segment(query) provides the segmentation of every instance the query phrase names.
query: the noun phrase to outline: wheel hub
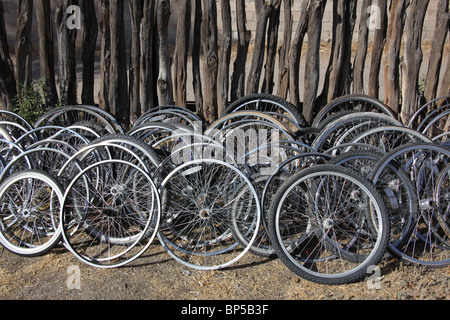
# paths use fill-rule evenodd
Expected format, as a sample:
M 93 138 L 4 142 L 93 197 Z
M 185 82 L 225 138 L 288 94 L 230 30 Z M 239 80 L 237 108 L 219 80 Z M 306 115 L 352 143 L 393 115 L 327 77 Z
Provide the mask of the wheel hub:
M 334 225 L 335 224 L 333 219 L 329 218 L 328 218 L 323 221 L 323 228 L 326 230 L 330 230 Z
M 211 213 L 209 209 L 202 209 L 199 211 L 199 215 L 201 219 L 208 219 L 210 217 Z

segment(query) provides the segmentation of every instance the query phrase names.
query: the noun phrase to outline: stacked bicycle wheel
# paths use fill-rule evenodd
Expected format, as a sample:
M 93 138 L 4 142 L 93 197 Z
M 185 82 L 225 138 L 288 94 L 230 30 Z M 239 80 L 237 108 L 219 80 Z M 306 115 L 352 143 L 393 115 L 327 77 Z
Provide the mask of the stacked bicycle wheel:
M 200 270 L 211 270 L 229 267 L 248 253 L 266 257 L 278 257 L 294 273 L 311 281 L 327 284 L 343 284 L 360 280 L 389 253 L 402 260 L 419 266 L 440 267 L 449 266 L 449 191 L 450 171 L 448 141 L 448 97 L 437 99 L 420 108 L 408 126 L 403 125 L 392 111 L 381 102 L 364 95 L 348 95 L 332 101 L 320 111 L 309 126 L 296 107 L 279 97 L 257 93 L 231 103 L 220 119 L 208 125 L 195 112 L 176 106 L 160 106 L 142 115 L 127 133 L 111 115 L 93 106 L 70 106 L 56 109 L 43 116 L 33 126 L 13 113 L 2 113 L 0 121 L 1 148 L 0 199 L 0 242 L 9 250 L 19 255 L 34 256 L 45 254 L 61 243 L 83 263 L 102 268 L 119 267 L 138 259 L 157 239 L 172 258 L 188 267 Z

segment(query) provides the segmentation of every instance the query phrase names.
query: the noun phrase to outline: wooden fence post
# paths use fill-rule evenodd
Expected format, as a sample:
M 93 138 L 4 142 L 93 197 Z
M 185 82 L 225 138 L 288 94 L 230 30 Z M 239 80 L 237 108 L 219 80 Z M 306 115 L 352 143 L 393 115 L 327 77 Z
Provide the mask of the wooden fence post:
M 195 12 L 194 27 L 193 38 L 192 61 L 193 87 L 196 107 L 196 112 L 200 115 L 204 115 L 203 108 L 203 96 L 201 76 L 200 67 L 200 55 L 202 25 L 203 13 L 202 4 L 202 0 L 195 0 Z
M 290 102 L 298 107 L 300 106 L 299 76 L 301 55 L 304 38 L 306 34 L 309 21 L 309 8 L 312 0 L 303 0 L 301 11 L 301 15 L 297 27 L 296 33 L 291 46 L 289 58 L 289 69 L 290 67 L 289 76 L 289 90 Z
M 202 40 L 205 59 L 204 68 L 204 86 L 203 117 L 207 123 L 211 123 L 217 119 L 218 115 L 217 93 L 218 69 L 219 60 L 218 55 L 218 42 L 217 13 L 216 0 L 203 0 L 203 13 L 202 36 Z
M 99 106 L 103 109 L 109 112 L 111 111 L 109 100 L 110 69 L 111 59 L 111 46 L 110 27 L 109 29 L 110 21 L 110 0 L 100 0 L 100 9 L 99 9 L 101 37 L 100 66 L 100 77 L 99 81 L 100 85 L 99 96 Z
M 230 69 L 232 38 L 232 28 L 231 9 L 229 0 L 221 0 L 222 5 L 221 9 L 222 13 L 222 42 L 220 52 L 218 82 L 218 117 L 222 116 L 226 108 L 229 101 L 229 95 L 230 83 L 229 79 Z
M 350 93 L 351 79 L 351 51 L 353 31 L 355 25 L 356 13 L 356 0 L 333 0 L 333 36 L 331 53 L 329 65 L 326 73 L 324 87 L 321 95 L 318 100 L 321 107 L 328 102 L 336 98 L 345 94 Z
M 124 29 L 124 2 L 121 0 L 111 0 L 110 13 L 111 55 L 110 76 L 109 97 L 109 101 L 111 112 L 116 118 L 126 131 L 130 122 L 130 105 L 128 97 L 127 72 L 126 61 L 126 49 Z
M 38 0 L 36 3 L 36 19 L 38 28 L 39 40 L 39 49 L 41 77 L 45 79 L 45 84 L 44 88 L 46 95 L 46 105 L 49 107 L 54 107 L 58 102 L 58 93 L 56 88 L 55 69 L 54 44 L 53 30 L 51 18 L 51 7 L 50 0 Z
M 310 14 L 307 31 L 308 37 L 308 46 L 306 56 L 306 65 L 304 83 L 303 115 L 306 121 L 310 123 L 312 122 L 316 108 L 317 95 L 318 91 L 320 76 L 320 51 L 320 47 L 323 15 L 325 10 L 326 0 L 314 0 L 310 8 Z
M 171 72 L 171 65 L 168 38 L 168 24 L 171 13 L 170 8 L 170 0 L 158 0 L 157 7 L 157 28 L 160 41 L 159 58 L 159 75 L 157 83 L 159 103 L 162 105 L 170 105 L 174 104 L 173 93 L 173 86 Z
M 140 89 L 141 99 L 140 104 L 141 108 L 140 115 L 144 114 L 152 108 L 156 106 L 157 102 L 157 96 L 155 93 L 156 86 L 155 81 L 156 77 L 154 76 L 155 72 L 154 70 L 158 67 L 154 62 L 155 58 L 155 39 L 154 35 L 155 19 L 155 8 L 156 0 L 144 0 L 143 9 L 143 14 L 140 33 L 140 48 L 141 52 L 140 57 Z
M 410 0 L 400 0 L 396 1 L 392 1 L 390 12 L 390 22 L 388 27 L 385 51 L 384 66 L 385 102 L 394 112 L 399 113 L 400 103 L 400 52 L 402 41 L 406 9 L 407 9 Z
M 265 93 L 272 94 L 275 85 L 274 78 L 274 72 L 275 68 L 277 51 L 278 47 L 278 33 L 280 21 L 280 14 L 281 12 L 280 7 L 281 1 L 276 2 L 278 3 L 274 3 L 274 9 L 271 13 L 269 20 L 267 35 L 267 50 L 265 68 L 265 72 L 261 91 Z
M 443 51 L 450 24 L 449 5 L 449 0 L 440 0 L 438 6 L 434 36 L 428 68 L 424 96 L 427 101 L 431 101 L 437 98 L 438 89 L 443 57 Z
M 266 1 L 262 6 L 257 8 L 258 18 L 257 25 L 255 34 L 254 47 L 253 57 L 248 79 L 247 83 L 246 94 L 252 94 L 257 93 L 259 89 L 261 75 L 261 71 L 263 66 L 266 43 L 266 33 L 268 21 L 272 12 L 276 8 L 272 5 L 272 1 Z
M 58 53 L 59 75 L 60 101 L 62 105 L 74 105 L 78 103 L 77 90 L 76 60 L 75 59 L 75 43 L 77 32 L 77 28 L 69 28 L 67 19 L 69 15 L 67 11 L 70 5 L 77 5 L 78 1 L 63 0 L 61 5 L 57 9 L 55 14 L 58 38 Z
M 84 18 L 82 57 L 83 69 L 82 97 L 82 103 L 86 105 L 95 105 L 94 98 L 95 70 L 95 58 L 98 33 L 98 23 L 96 15 L 94 2 L 90 0 L 82 0 L 82 11 Z
M 31 34 L 33 14 L 33 0 L 20 0 L 16 3 L 18 8 L 17 13 L 16 48 L 16 59 L 21 62 L 16 64 L 16 79 L 19 95 L 23 86 L 28 87 L 32 82 L 32 45 Z
M 129 3 L 131 23 L 131 38 L 129 71 L 129 89 L 130 115 L 130 122 L 133 123 L 141 116 L 141 88 L 140 84 L 141 75 L 140 77 L 141 67 L 140 65 L 141 61 L 141 41 L 140 36 L 144 5 L 143 1 L 139 0 L 130 0 Z
M 246 63 L 248 55 L 249 44 L 251 40 L 251 33 L 246 27 L 246 21 L 245 0 L 236 0 L 236 14 L 238 37 L 238 44 L 236 57 L 234 63 L 234 69 L 232 77 L 231 92 L 231 100 L 234 101 L 238 99 L 243 97 L 245 93 Z
M 14 111 L 13 101 L 17 94 L 17 89 L 15 77 L 14 72 L 14 66 L 12 61 L 10 57 L 10 54 L 5 25 L 4 14 L 4 6 L 2 1 L 0 1 L 0 84 L 3 88 L 6 101 L 6 109 L 10 111 Z
M 363 0 L 360 12 L 359 31 L 358 45 L 357 52 L 355 57 L 353 75 L 353 93 L 357 94 L 361 94 L 365 93 L 364 82 L 364 73 L 368 47 L 369 27 L 367 21 L 369 20 L 370 14 L 367 9 L 371 6 L 373 0 Z
M 380 83 L 380 75 L 381 65 L 385 44 L 388 24 L 387 9 L 387 4 L 388 0 L 378 0 L 377 4 L 379 11 L 378 24 L 375 31 L 373 43 L 373 49 L 369 77 L 369 85 L 368 94 L 374 98 L 379 99 Z
M 180 5 L 176 39 L 176 44 L 174 56 L 174 91 L 175 103 L 176 105 L 186 107 L 187 105 L 187 65 L 190 39 L 191 11 L 191 0 L 186 0 L 179 4 Z
M 411 3 L 407 11 L 407 15 L 405 29 L 405 43 L 404 58 L 405 74 L 402 86 L 402 103 L 401 118 L 405 124 L 409 123 L 410 118 L 412 117 L 420 105 L 419 100 L 420 95 L 419 90 L 419 79 L 420 69 L 423 59 L 423 54 L 421 46 L 422 42 L 422 36 L 424 20 L 429 2 L 429 0 L 411 0 Z

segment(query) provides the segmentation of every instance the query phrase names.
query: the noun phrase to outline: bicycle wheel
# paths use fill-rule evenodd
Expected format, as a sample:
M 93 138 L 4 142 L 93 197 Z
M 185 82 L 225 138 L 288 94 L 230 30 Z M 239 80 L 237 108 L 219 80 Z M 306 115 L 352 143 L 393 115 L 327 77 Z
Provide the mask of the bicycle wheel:
M 250 151 L 242 157 L 248 166 L 254 173 L 260 176 L 269 176 L 279 169 L 280 164 L 284 163 L 285 161 L 303 153 L 314 152 L 314 150 L 307 145 L 300 143 L 293 143 L 293 141 L 286 140 L 276 141 L 272 141 L 267 144 L 262 144 L 259 146 L 254 146 L 254 148 L 250 148 Z M 291 162 L 290 165 L 294 167 L 300 163 L 298 162 Z
M 417 129 L 422 126 L 426 126 L 427 122 L 426 120 L 431 113 L 436 113 L 437 110 L 445 111 L 450 105 L 450 95 L 445 95 L 447 96 L 442 96 L 432 100 L 421 106 L 415 113 L 412 117 L 407 126 L 413 129 Z
M 11 141 L 0 139 L 0 155 L 6 166 L 10 161 L 12 161 L 18 156 L 24 152 L 24 150 L 22 147 Z M 28 162 L 27 166 L 28 170 L 30 168 L 29 164 Z
M 52 249 L 61 239 L 61 228 L 59 216 L 60 207 L 63 200 L 63 192 L 59 183 L 43 171 L 27 170 L 15 174 L 6 179 L 0 186 L 0 204 L 1 208 L 0 217 L 0 242 L 6 249 L 18 255 L 23 256 L 31 257 L 43 255 Z
M 9 135 L 14 141 L 17 141 L 22 135 L 27 133 L 30 129 L 12 121 L 0 121 L 0 127 L 2 127 Z
M 329 149 L 338 145 L 350 142 L 361 134 L 373 128 L 386 125 L 397 126 L 402 126 L 400 122 L 386 115 L 370 112 L 357 112 L 359 113 L 354 113 L 343 116 L 327 125 L 316 138 L 312 146 L 320 152 L 324 152 Z
M 432 118 L 425 128 L 419 128 L 424 136 L 430 137 L 433 141 L 438 143 L 445 141 L 446 135 L 450 130 L 450 122 L 449 120 L 450 110 L 446 110 Z M 438 138 L 445 137 L 441 141 L 437 140 Z
M 436 184 L 435 196 L 436 198 L 436 206 L 438 210 L 437 214 L 437 218 L 443 231 L 447 237 L 450 237 L 450 217 L 449 219 L 450 211 L 450 164 L 442 172 Z
M 134 127 L 139 126 L 148 122 L 154 122 L 169 123 L 173 125 L 177 125 L 180 124 L 188 127 L 192 130 L 197 132 L 202 133 L 205 128 L 204 122 L 195 114 L 187 109 L 179 108 L 160 108 L 156 110 L 151 110 L 147 112 L 138 119 L 134 125 Z
M 126 161 L 120 160 L 106 160 L 91 165 L 76 176 L 66 190 L 61 215 L 63 239 L 67 248 L 79 259 L 89 265 L 101 268 L 110 268 L 119 267 L 129 263 L 141 256 L 154 240 L 159 224 L 161 209 L 161 205 L 158 191 L 151 177 L 141 168 Z
M 225 124 L 214 123 L 205 134 L 225 146 L 228 154 L 234 156 L 235 162 L 233 163 L 242 164 L 247 163 L 245 156 L 250 154 L 262 146 L 269 146 L 278 145 L 280 141 L 295 141 L 290 132 L 284 129 L 283 126 L 275 121 L 275 122 L 256 119 L 245 119 Z M 239 117 L 238 113 L 228 116 L 231 117 Z M 244 113 L 239 114 L 244 115 Z M 294 148 L 294 143 L 292 143 Z
M 61 186 L 66 186 L 69 177 L 66 177 L 58 176 L 60 170 L 70 158 L 71 156 L 60 150 L 53 148 L 40 147 L 40 148 L 31 149 L 23 152 L 8 163 L 0 173 L 0 182 L 12 175 L 18 172 L 26 170 L 36 170 L 47 173 L 50 176 L 59 182 Z
M 86 167 L 99 161 L 106 160 L 123 160 L 137 165 L 147 172 L 151 174 L 154 172 L 160 163 L 160 159 L 159 158 L 152 148 L 145 144 L 137 138 L 122 134 L 110 134 L 95 140 L 88 145 L 81 149 L 71 157 L 61 169 L 61 173 L 70 165 L 72 161 L 76 161 Z
M 299 172 L 283 184 L 273 200 L 269 218 L 269 231 L 275 250 L 282 261 L 291 271 L 310 281 L 326 284 L 343 284 L 357 281 L 364 277 L 369 267 L 379 263 L 385 252 L 389 235 L 389 226 L 387 212 L 381 197 L 371 183 L 365 180 L 353 171 L 336 165 L 319 165 Z
M 401 146 L 411 143 L 418 142 L 422 142 L 431 143 L 432 141 L 425 136 L 418 132 L 409 128 L 393 126 L 383 126 L 371 129 L 361 134 L 350 143 L 363 143 L 372 145 L 385 152 L 389 152 Z
M 95 106 L 81 105 L 74 106 L 65 106 L 53 109 L 49 111 L 37 120 L 34 126 L 36 128 L 42 126 L 48 126 L 52 125 L 66 127 L 82 122 L 89 122 L 97 124 L 103 127 L 108 133 L 112 134 L 116 133 L 123 134 L 124 130 L 115 118 L 109 113 Z
M 377 184 L 387 168 L 395 168 L 407 175 L 412 185 L 418 211 L 411 224 L 411 231 L 407 233 L 397 247 L 391 248 L 394 255 L 403 261 L 416 265 L 432 268 L 437 268 L 449 265 L 450 261 L 450 240 L 439 220 L 441 214 L 436 201 L 436 189 L 439 179 L 444 172 L 449 163 L 450 150 L 435 144 L 415 143 L 395 149 L 387 155 L 376 165 L 372 179 Z
M 413 224 L 417 216 L 418 211 L 417 204 L 417 198 L 414 193 L 414 187 L 407 176 L 403 172 L 397 168 L 390 166 L 384 170 L 383 174 L 379 177 L 374 185 L 382 196 L 388 210 L 389 220 L 391 233 L 390 236 L 389 247 L 394 249 L 402 245 L 403 241 L 410 235 Z M 374 168 L 383 157 L 385 153 L 366 150 L 354 151 L 342 154 L 329 161 L 329 164 L 333 164 L 347 167 L 354 170 L 364 177 L 372 177 Z
M 160 230 L 158 234 L 160 241 L 169 254 L 177 261 L 191 268 L 202 270 L 211 270 L 220 269 L 231 265 L 243 257 L 248 251 L 255 240 L 260 223 L 260 210 L 258 194 L 250 181 L 244 173 L 228 163 L 213 159 L 199 159 L 180 165 L 168 175 L 161 185 L 161 194 L 164 205 Z
M 297 130 L 308 126 L 306 120 L 294 105 L 283 99 L 274 95 L 257 93 L 257 94 L 248 95 L 233 102 L 225 109 L 223 116 L 240 111 L 257 111 L 269 114 L 282 122 L 289 128 L 292 130 Z
M 161 122 L 147 122 L 136 126 L 127 133 L 127 134 L 140 140 L 155 150 L 160 156 L 163 159 L 170 155 L 174 147 L 186 139 L 184 134 L 193 132 L 191 128 L 180 124 L 175 125 Z
M 260 193 L 262 216 L 262 223 L 257 238 L 250 250 L 253 253 L 263 257 L 273 257 L 275 252 L 268 234 L 268 218 L 273 197 L 283 183 L 291 176 L 297 172 L 313 165 L 322 164 L 333 157 L 324 154 L 309 152 L 304 152 L 291 157 L 282 163 L 268 176 L 261 176 L 253 179 L 255 185 Z
M 27 132 L 17 139 L 17 143 L 21 145 L 25 149 L 29 148 L 33 145 L 41 141 L 46 140 L 58 140 L 66 142 L 77 149 L 79 149 L 86 145 L 90 142 L 87 138 L 78 132 L 74 129 L 58 126 L 42 126 Z
M 356 112 L 373 112 L 386 115 L 393 119 L 397 119 L 397 115 L 387 106 L 380 101 L 369 96 L 365 95 L 348 95 L 341 97 L 337 98 L 329 103 L 319 111 L 314 120 L 311 126 L 314 127 L 319 127 L 324 120 L 328 117 L 339 112 L 347 111 Z
M 9 121 L 14 122 L 18 124 L 22 127 L 28 129 L 26 130 L 31 130 L 34 128 L 33 127 L 29 122 L 19 115 L 17 113 L 5 110 L 0 110 L 0 120 L 3 121 Z
M 292 133 L 284 124 L 274 117 L 268 114 L 262 112 L 250 111 L 239 111 L 231 114 L 226 115 L 217 120 L 210 125 L 205 132 L 205 135 L 214 136 L 219 132 L 225 128 L 229 128 L 234 124 L 238 125 L 243 123 L 254 122 L 267 122 L 281 130 L 285 132 Z

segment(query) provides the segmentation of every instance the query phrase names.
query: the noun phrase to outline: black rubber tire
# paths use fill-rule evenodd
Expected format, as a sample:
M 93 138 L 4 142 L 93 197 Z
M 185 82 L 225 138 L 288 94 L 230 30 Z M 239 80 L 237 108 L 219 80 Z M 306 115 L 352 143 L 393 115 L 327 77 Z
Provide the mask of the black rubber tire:
M 319 165 L 311 168 L 300 171 L 285 182 L 274 196 L 269 214 L 269 233 L 274 247 L 281 261 L 293 272 L 304 279 L 317 283 L 331 285 L 336 285 L 352 283 L 361 280 L 366 274 L 369 267 L 378 264 L 385 254 L 389 238 L 389 221 L 386 207 L 381 196 L 372 184 L 353 171 L 343 167 L 334 165 Z M 321 273 L 314 269 L 315 262 L 310 264 L 312 268 L 311 270 L 297 263 L 295 251 L 303 246 L 305 250 L 316 250 L 314 249 L 307 249 L 308 245 L 303 243 L 302 238 L 296 239 L 294 243 L 296 247 L 293 252 L 294 256 L 291 255 L 280 241 L 278 229 L 278 214 L 280 202 L 284 200 L 285 193 L 289 193 L 294 186 L 310 176 L 314 176 L 322 173 L 336 175 L 349 179 L 358 184 L 360 188 L 364 188 L 375 202 L 378 209 L 380 233 L 372 251 L 363 262 L 358 264 L 353 268 L 342 273 L 329 274 Z M 294 230 L 295 226 L 293 226 L 294 220 L 288 220 L 292 222 L 288 226 L 289 230 Z M 311 226 L 320 221 L 314 221 L 314 217 L 310 217 Z M 342 257 L 346 263 L 351 262 L 343 255 Z M 308 252 L 307 260 L 310 260 L 310 256 L 313 252 Z M 323 232 L 321 231 L 309 230 L 308 232 Z M 340 257 L 341 248 L 337 249 Z M 321 256 L 319 260 L 328 259 Z M 311 236 L 307 235 L 307 239 Z

